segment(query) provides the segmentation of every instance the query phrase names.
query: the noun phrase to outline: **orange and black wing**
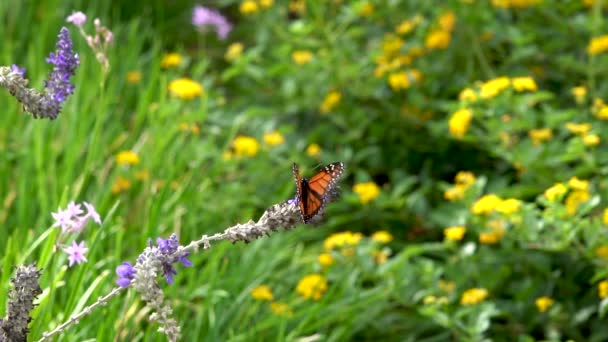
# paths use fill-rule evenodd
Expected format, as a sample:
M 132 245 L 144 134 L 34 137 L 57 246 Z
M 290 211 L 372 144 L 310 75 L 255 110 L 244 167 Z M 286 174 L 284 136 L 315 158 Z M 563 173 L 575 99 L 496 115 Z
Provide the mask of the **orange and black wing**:
M 294 175 L 296 179 L 297 187 L 297 198 L 301 216 L 304 223 L 308 223 L 317 215 L 321 212 L 325 204 L 329 201 L 335 190 L 336 185 L 344 170 L 344 166 L 342 162 L 337 162 L 328 165 L 316 174 L 309 180 L 301 177 L 298 170 L 297 165 L 294 164 Z

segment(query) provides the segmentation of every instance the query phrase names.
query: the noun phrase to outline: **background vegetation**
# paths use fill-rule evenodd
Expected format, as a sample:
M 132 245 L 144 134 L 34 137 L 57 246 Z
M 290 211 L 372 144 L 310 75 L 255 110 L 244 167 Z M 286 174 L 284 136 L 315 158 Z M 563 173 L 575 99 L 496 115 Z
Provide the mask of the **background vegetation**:
M 42 87 L 48 66 L 43 59 L 53 50 L 60 27 L 68 26 L 81 60 L 75 79 L 76 89 L 57 120 L 33 120 L 6 91 L 0 98 L 5 114 L 0 124 L 0 200 L 1 247 L 0 308 L 4 308 L 14 265 L 35 262 L 42 270 L 40 303 L 33 313 L 30 337 L 35 340 L 116 286 L 114 270 L 123 260 L 134 260 L 151 239 L 177 233 L 182 244 L 259 216 L 270 205 L 293 197 L 295 189 L 290 164 L 297 162 L 307 177 L 327 163 L 342 160 L 347 166 L 340 200 L 330 205 L 323 223 L 315 230 L 306 226 L 247 244 L 218 243 L 189 257 L 194 267 L 179 267 L 173 286 L 160 282 L 186 340 L 309 340 L 514 341 L 607 341 L 605 312 L 608 301 L 607 121 L 608 29 L 605 3 L 590 0 L 310 1 L 249 0 L 96 2 L 47 0 L 0 3 L 3 65 L 25 66 L 31 85 Z M 135 292 L 127 290 L 58 336 L 57 341 L 163 340 Z M 103 221 L 63 240 L 50 214 L 71 201 L 93 203 Z M 93 32 L 93 18 L 97 18 L 115 34 L 107 52 L 110 67 L 105 71 L 74 25 L 64 21 L 74 10 L 86 13 L 85 31 Z M 217 35 L 213 24 L 197 28 L 191 21 L 196 4 L 219 11 L 233 27 L 225 38 Z M 85 240 L 88 261 L 70 267 L 60 245 Z

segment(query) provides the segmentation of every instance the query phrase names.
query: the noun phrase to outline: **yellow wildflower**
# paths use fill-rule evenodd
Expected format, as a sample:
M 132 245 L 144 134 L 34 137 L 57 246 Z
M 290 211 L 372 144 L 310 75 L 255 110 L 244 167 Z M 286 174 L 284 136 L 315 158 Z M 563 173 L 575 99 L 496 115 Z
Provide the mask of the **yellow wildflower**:
M 608 106 L 604 105 L 602 105 L 597 111 L 595 114 L 598 118 L 604 120 L 608 119 Z
M 365 204 L 373 200 L 378 197 L 380 193 L 380 189 L 376 183 L 372 182 L 365 182 L 363 183 L 358 183 L 353 186 L 353 190 L 359 197 L 361 204 Z
M 391 34 L 388 34 L 384 39 L 382 43 L 382 49 L 383 53 L 387 56 L 392 56 L 396 54 L 396 52 L 400 50 L 404 43 L 404 41 L 399 37 L 395 35 Z
M 575 176 L 576 177 L 571 177 L 568 182 L 568 186 L 572 189 L 574 190 L 587 191 L 589 188 L 589 182 L 585 180 L 580 179 Z
M 413 19 L 405 20 L 400 23 L 395 29 L 395 32 L 401 35 L 405 35 L 411 32 L 421 20 L 421 16 L 415 16 Z
M 608 259 L 608 244 L 605 244 L 600 246 L 595 249 L 595 252 L 597 256 L 604 259 Z
M 274 4 L 274 0 L 258 0 L 259 3 L 261 7 L 265 8 L 269 8 L 270 7 Z
M 239 9 L 242 14 L 249 14 L 257 12 L 259 9 L 257 3 L 253 0 L 244 0 L 240 5 Z
M 342 94 L 338 91 L 332 91 L 327 94 L 322 103 L 320 107 L 320 111 L 321 113 L 325 113 L 329 112 L 335 108 L 339 103 L 341 100 Z
M 130 189 L 131 185 L 130 181 L 122 176 L 118 176 L 114 181 L 114 182 L 111 188 L 111 193 L 116 194 L 122 192 L 122 191 Z
M 233 61 L 237 59 L 241 56 L 244 49 L 244 45 L 240 42 L 236 42 L 229 45 L 225 54 L 224 57 L 227 61 Z
M 470 88 L 464 88 L 459 94 L 459 100 L 462 101 L 475 102 L 477 99 L 477 93 L 473 90 Z
M 606 225 L 608 225 L 608 208 L 607 208 L 605 209 L 604 209 L 602 218 L 602 222 Z
M 234 139 L 233 144 L 232 142 L 235 152 L 235 154 L 239 156 L 255 156 L 259 149 L 259 143 L 255 138 L 247 136 L 243 136 L 239 135 Z
M 479 242 L 483 244 L 495 244 L 499 241 L 501 240 L 504 235 L 504 232 L 494 231 L 490 231 L 492 232 L 483 232 L 479 234 Z
M 588 133 L 591 129 L 592 127 L 590 123 L 577 123 L 569 122 L 565 124 L 566 129 L 570 131 L 571 133 L 580 135 L 584 135 Z
M 537 90 L 537 86 L 533 78 L 529 77 L 516 77 L 516 78 L 511 79 L 513 88 L 518 92 L 529 91 L 535 91 Z
M 306 154 L 312 157 L 316 157 L 317 156 L 321 153 L 321 149 L 319 145 L 315 143 L 313 143 L 309 145 L 306 150 Z
M 335 233 L 331 235 L 324 240 L 324 248 L 329 251 L 335 248 L 339 248 L 357 245 L 364 236 L 360 233 L 353 233 L 349 231 L 345 231 L 347 232 Z
M 444 198 L 452 202 L 464 198 L 464 195 L 467 189 L 467 187 L 462 185 L 457 184 L 444 192 Z
M 486 82 L 481 85 L 480 94 L 480 98 L 487 99 L 492 98 L 496 96 L 503 90 L 509 87 L 512 81 L 507 77 L 499 77 L 495 79 L 490 80 Z
M 478 303 L 484 300 L 488 295 L 489 294 L 487 290 L 483 288 L 474 288 L 467 290 L 462 294 L 460 302 L 463 305 L 473 305 Z
M 603 35 L 601 36 L 592 38 L 587 47 L 587 53 L 590 55 L 596 55 L 604 52 L 608 50 L 608 35 Z
M 462 240 L 466 232 L 466 228 L 462 226 L 450 226 L 452 227 L 445 228 L 444 231 L 444 239 L 447 241 L 458 241 Z
M 552 138 L 553 134 L 552 130 L 549 128 L 544 128 L 540 129 L 533 129 L 528 132 L 529 137 L 530 137 L 534 145 L 538 145 L 543 142 L 546 141 L 550 140 Z
M 178 53 L 168 53 L 163 56 L 161 60 L 160 64 L 162 68 L 168 68 L 175 67 L 180 65 L 182 61 L 182 56 Z
M 468 130 L 471 121 L 473 116 L 471 109 L 463 108 L 453 113 L 448 123 L 449 127 L 450 134 L 457 138 L 461 138 L 465 135 Z
M 288 5 L 289 12 L 293 13 L 300 14 L 304 13 L 306 9 L 306 1 L 304 0 L 291 0 Z
M 456 174 L 455 179 L 455 183 L 461 185 L 468 187 L 473 184 L 474 184 L 476 180 L 475 176 L 472 172 L 466 171 L 460 171 Z
M 575 214 L 580 204 L 581 204 L 589 200 L 591 196 L 590 196 L 589 192 L 585 191 L 576 190 L 569 193 L 566 198 L 565 203 L 568 214 L 572 215 Z
M 371 239 L 374 241 L 382 243 L 388 243 L 392 241 L 393 240 L 393 236 L 387 231 L 376 231 L 376 232 L 372 234 Z
M 317 259 L 319 264 L 325 267 L 331 266 L 334 262 L 334 260 L 330 253 L 323 253 L 319 255 Z
M 312 52 L 311 52 L 307 50 L 297 50 L 292 53 L 292 60 L 297 64 L 301 65 L 309 63 L 312 60 L 313 56 Z
M 496 209 L 498 205 L 502 202 L 501 198 L 494 194 L 489 194 L 480 198 L 475 202 L 471 208 L 471 212 L 477 215 L 483 214 L 487 214 L 491 212 Z
M 410 84 L 409 80 L 408 80 L 406 75 L 403 71 L 398 73 L 394 73 L 390 75 L 389 76 L 388 81 L 390 86 L 394 91 L 398 91 L 402 89 L 406 89 L 409 88 Z
M 171 94 L 179 98 L 188 100 L 203 95 L 204 90 L 201 84 L 193 80 L 186 78 L 181 78 L 170 82 L 168 88 Z
M 369 2 L 364 2 L 360 7 L 358 11 L 361 16 L 366 17 L 372 15 L 375 9 L 373 4 Z
M 579 86 L 577 87 L 573 87 L 571 90 L 572 95 L 574 96 L 575 100 L 578 104 L 580 104 L 584 103 L 586 97 L 587 91 L 586 87 L 584 86 Z
M 583 136 L 583 143 L 587 146 L 597 146 L 600 142 L 600 137 L 596 134 L 587 134 Z
M 603 280 L 598 283 L 598 295 L 600 299 L 602 299 L 608 297 L 608 280 Z
M 452 281 L 439 280 L 438 282 L 438 286 L 443 292 L 448 293 L 449 293 L 453 292 L 456 286 L 456 283 Z
M 429 50 L 438 49 L 445 49 L 450 44 L 451 38 L 450 32 L 443 30 L 434 30 L 427 35 L 425 39 L 425 45 Z
M 265 285 L 260 285 L 251 290 L 250 294 L 254 299 L 272 301 L 273 299 L 273 294 L 269 286 Z
M 556 183 L 556 184 L 546 190 L 545 189 L 544 195 L 549 201 L 553 201 L 564 195 L 567 191 L 567 189 L 563 183 Z
M 513 198 L 508 198 L 510 199 L 503 200 L 496 206 L 495 210 L 504 214 L 507 215 L 511 214 L 518 211 L 521 205 L 521 201 Z
M 299 282 L 296 288 L 296 292 L 297 292 L 306 299 L 310 299 L 319 300 L 328 288 L 328 284 L 326 279 L 320 274 L 310 274 L 303 277 Z
M 134 165 L 138 164 L 140 160 L 138 154 L 131 150 L 123 150 L 118 153 L 116 157 L 116 161 L 118 165 Z
M 544 296 L 536 299 L 535 303 L 540 313 L 541 312 L 542 313 L 546 311 L 549 307 L 553 305 L 554 301 L 554 300 L 549 297 L 545 296 Z
M 141 80 L 141 72 L 136 70 L 134 70 L 128 72 L 126 78 L 128 83 L 131 84 L 138 84 Z
M 450 32 L 452 31 L 456 21 L 456 18 L 454 12 L 450 11 L 448 11 L 439 17 L 439 26 L 444 30 Z
M 436 296 L 430 295 L 423 297 L 423 304 L 428 305 L 433 304 L 435 303 L 437 299 Z
M 265 133 L 264 134 L 263 138 L 265 143 L 270 146 L 274 146 L 278 145 L 283 144 L 285 139 L 284 138 L 282 134 L 276 131 L 275 131 Z
M 381 250 L 379 251 L 374 251 L 372 252 L 374 260 L 377 264 L 383 264 L 387 261 L 390 254 L 388 250 Z
M 271 302 L 270 306 L 272 311 L 276 314 L 280 316 L 286 317 L 290 317 L 294 315 L 290 308 L 288 304 L 281 302 Z

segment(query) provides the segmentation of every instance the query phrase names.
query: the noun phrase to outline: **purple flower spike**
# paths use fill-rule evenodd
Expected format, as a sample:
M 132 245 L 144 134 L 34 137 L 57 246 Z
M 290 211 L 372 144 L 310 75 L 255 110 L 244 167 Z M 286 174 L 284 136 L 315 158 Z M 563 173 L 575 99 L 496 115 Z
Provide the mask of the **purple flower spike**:
M 19 66 L 15 64 L 12 64 L 11 66 L 11 70 L 19 74 L 23 77 L 25 77 L 26 68 L 19 68 Z
M 193 10 L 192 22 L 194 26 L 198 28 L 202 28 L 206 26 L 211 26 L 215 28 L 218 38 L 222 40 L 226 39 L 228 35 L 232 29 L 232 26 L 225 17 L 221 15 L 218 11 L 198 5 Z
M 66 97 L 73 93 L 75 86 L 70 83 L 70 79 L 75 73 L 76 68 L 79 64 L 79 59 L 78 54 L 74 53 L 68 29 L 62 26 L 59 36 L 59 42 L 56 44 L 57 50 L 49 55 L 46 61 L 54 65 L 53 70 L 49 78 L 45 83 L 45 87 L 50 98 L 54 102 L 57 107 L 68 98 Z
M 119 277 L 116 284 L 123 288 L 128 286 L 134 278 L 135 276 L 135 270 L 133 266 L 128 262 L 123 262 L 121 265 L 116 268 L 116 273 Z
M 177 274 L 177 272 L 173 266 L 173 263 L 180 261 L 184 266 L 188 267 L 192 266 L 192 263 L 186 259 L 189 253 L 184 254 L 179 256 L 168 259 L 166 259 L 161 262 L 164 276 L 169 284 L 173 284 L 173 275 Z M 172 234 L 168 239 L 157 238 L 157 246 L 161 254 L 169 256 L 173 255 L 177 250 L 179 246 L 179 241 L 176 234 Z

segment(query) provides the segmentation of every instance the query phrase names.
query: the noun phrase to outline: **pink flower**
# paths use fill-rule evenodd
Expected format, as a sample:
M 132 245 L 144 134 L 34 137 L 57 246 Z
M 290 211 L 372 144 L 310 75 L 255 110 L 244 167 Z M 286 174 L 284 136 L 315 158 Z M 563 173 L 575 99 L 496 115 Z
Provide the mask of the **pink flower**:
M 84 254 L 89 251 L 87 250 L 89 249 L 84 246 L 84 241 L 78 244 L 74 241 L 73 241 L 71 246 L 68 247 L 63 249 L 69 256 L 69 267 L 70 267 L 75 263 L 87 262 L 88 261 Z
M 86 19 L 86 15 L 82 12 L 78 11 L 79 12 L 74 12 L 69 16 L 67 17 L 66 21 L 80 27 L 85 23 Z

